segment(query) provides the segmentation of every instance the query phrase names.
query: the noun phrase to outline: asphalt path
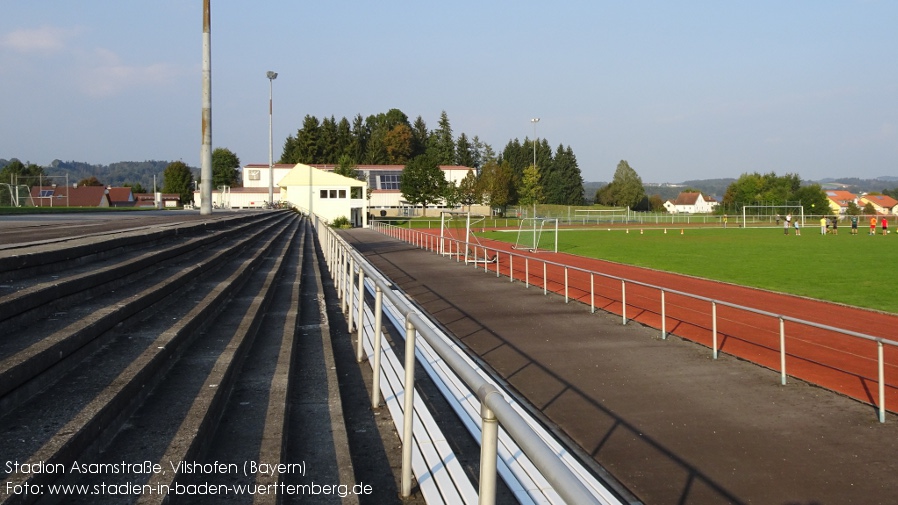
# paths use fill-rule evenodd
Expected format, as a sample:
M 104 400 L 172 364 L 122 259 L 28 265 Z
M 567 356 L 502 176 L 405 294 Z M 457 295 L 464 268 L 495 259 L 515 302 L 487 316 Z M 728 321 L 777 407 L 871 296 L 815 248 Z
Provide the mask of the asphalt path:
M 566 303 L 562 295 L 544 293 L 539 284 L 526 288 L 523 282 L 446 258 L 370 230 L 351 230 L 342 235 L 523 397 L 583 455 L 611 473 L 646 504 L 761 503 L 765 504 L 894 503 L 898 492 L 898 418 L 889 413 L 886 423 L 879 423 L 873 406 L 794 378 L 781 386 L 779 372 L 724 353 L 714 360 L 707 346 L 674 335 L 662 340 L 659 330 L 640 324 L 640 313 L 626 326 L 614 312 L 593 314 L 580 303 Z M 646 270 L 643 275 L 657 282 L 660 273 Z M 694 277 L 678 279 L 679 287 L 695 282 Z M 753 290 L 756 299 L 772 295 Z

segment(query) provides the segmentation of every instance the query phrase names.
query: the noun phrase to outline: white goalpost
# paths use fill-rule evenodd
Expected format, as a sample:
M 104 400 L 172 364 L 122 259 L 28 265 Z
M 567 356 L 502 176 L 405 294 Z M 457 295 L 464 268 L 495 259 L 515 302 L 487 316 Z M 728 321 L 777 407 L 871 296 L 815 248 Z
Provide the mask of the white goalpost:
M 795 204 L 789 205 L 747 205 L 742 207 L 742 227 L 747 228 L 751 222 L 757 225 L 772 223 L 775 219 L 777 227 L 784 219 L 787 214 L 793 214 L 793 222 L 798 221 L 801 228 L 805 227 L 805 218 L 803 206 Z M 756 209 L 756 212 L 747 212 L 748 209 Z
M 556 218 L 549 218 L 531 217 L 529 218 L 522 218 L 515 243 L 512 249 L 521 249 L 533 252 L 558 252 L 558 228 L 559 220 Z M 548 230 L 548 234 L 543 232 Z
M 439 251 L 442 256 L 449 256 L 464 257 L 466 263 L 492 263 L 496 261 L 496 256 L 489 256 L 474 232 L 472 227 L 485 220 L 487 216 L 473 215 L 469 212 L 459 211 L 441 211 L 441 218 Z M 464 224 L 463 235 L 461 235 L 462 227 L 449 225 L 455 220 L 455 216 L 464 216 Z
M 581 221 L 583 225 L 593 223 L 597 224 L 604 223 L 612 224 L 617 223 L 627 223 L 630 219 L 630 207 L 622 208 L 598 209 L 579 209 L 575 210 L 575 217 Z

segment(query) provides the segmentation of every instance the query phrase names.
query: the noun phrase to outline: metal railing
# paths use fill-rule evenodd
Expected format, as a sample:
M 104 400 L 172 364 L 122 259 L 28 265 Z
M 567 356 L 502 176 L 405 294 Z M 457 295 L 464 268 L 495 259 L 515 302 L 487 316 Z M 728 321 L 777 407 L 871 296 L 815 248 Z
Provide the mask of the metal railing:
M 570 300 L 569 272 L 578 272 L 589 277 L 590 310 L 594 314 L 596 310 L 596 297 L 595 278 L 601 278 L 621 285 L 618 300 L 621 305 L 622 324 L 627 325 L 627 294 L 628 286 L 638 286 L 657 292 L 659 296 L 662 340 L 667 338 L 667 295 L 676 295 L 706 303 L 711 316 L 711 347 L 713 358 L 717 359 L 719 354 L 718 307 L 725 307 L 772 319 L 778 322 L 778 336 L 779 368 L 781 384 L 785 385 L 787 380 L 787 359 L 785 326 L 787 322 L 834 333 L 842 336 L 859 338 L 877 344 L 877 361 L 876 380 L 878 388 L 878 401 L 871 402 L 878 413 L 878 418 L 881 423 L 885 422 L 886 406 L 884 345 L 898 347 L 898 341 L 819 323 L 695 294 L 550 261 L 543 259 L 489 247 L 481 244 L 471 245 L 450 237 L 440 237 L 431 232 L 388 225 L 381 223 L 373 223 L 373 228 L 381 233 L 398 238 L 423 249 L 455 257 L 457 261 L 473 262 L 477 268 L 482 264 L 486 273 L 493 264 L 496 277 L 500 277 L 500 264 L 503 256 L 507 258 L 510 282 L 515 280 L 514 262 L 524 262 L 523 282 L 529 289 L 531 273 L 530 263 L 535 262 L 542 265 L 542 286 L 544 294 L 548 294 L 548 267 L 563 271 L 562 291 L 567 304 Z M 639 310 L 652 311 L 649 307 L 639 306 Z M 694 321 L 680 320 L 695 326 Z
M 383 295 L 405 316 L 404 408 L 401 483 L 401 495 L 407 498 L 411 493 L 411 475 L 414 386 L 415 350 L 416 337 L 423 338 L 478 398 L 481 404 L 481 461 L 479 487 L 479 504 L 494 504 L 496 491 L 498 431 L 500 424 L 551 485 L 556 493 L 570 504 L 596 504 L 609 502 L 599 500 L 559 458 L 508 402 L 500 390 L 487 381 L 427 324 L 424 318 L 413 305 L 398 294 L 373 266 L 331 229 L 319 223 L 319 238 L 344 311 L 347 315 L 349 327 L 358 330 L 357 349 L 357 360 L 361 362 L 364 358 L 362 342 L 364 304 L 359 302 L 357 315 L 353 313 L 351 299 L 365 300 L 365 277 L 375 283 L 374 308 L 374 370 L 380 370 L 382 333 Z M 380 402 L 380 373 L 374 372 L 371 405 L 377 409 Z

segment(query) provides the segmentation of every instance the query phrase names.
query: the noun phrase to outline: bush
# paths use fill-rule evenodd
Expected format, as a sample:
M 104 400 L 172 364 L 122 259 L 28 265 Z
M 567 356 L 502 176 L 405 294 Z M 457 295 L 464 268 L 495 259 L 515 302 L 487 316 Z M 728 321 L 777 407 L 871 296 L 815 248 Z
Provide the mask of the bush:
M 351 228 L 351 224 L 349 220 L 345 216 L 341 216 L 334 219 L 331 223 L 331 227 L 336 228 Z

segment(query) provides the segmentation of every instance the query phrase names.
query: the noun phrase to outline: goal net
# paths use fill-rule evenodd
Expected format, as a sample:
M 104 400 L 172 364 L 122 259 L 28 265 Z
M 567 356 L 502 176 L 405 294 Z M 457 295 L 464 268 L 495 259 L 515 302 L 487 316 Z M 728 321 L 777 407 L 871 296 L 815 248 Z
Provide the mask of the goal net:
M 439 251 L 441 255 L 462 258 L 468 263 L 494 262 L 496 258 L 495 254 L 490 254 L 482 244 L 474 232 L 475 227 L 485 221 L 486 217 L 479 215 L 473 215 L 469 212 L 441 211 L 441 218 Z
M 804 208 L 800 205 L 792 205 L 746 205 L 742 207 L 742 219 L 743 227 L 747 227 L 751 226 L 760 227 L 773 225 L 778 226 L 782 224 L 787 215 L 791 215 L 791 221 L 798 222 L 801 227 L 805 227 L 805 221 Z
M 628 206 L 624 208 L 596 209 L 581 209 L 575 210 L 575 218 L 582 224 L 619 224 L 629 222 L 630 216 L 630 210 Z
M 513 248 L 517 250 L 526 250 L 532 252 L 558 252 L 558 218 L 537 218 L 522 218 L 515 243 Z

